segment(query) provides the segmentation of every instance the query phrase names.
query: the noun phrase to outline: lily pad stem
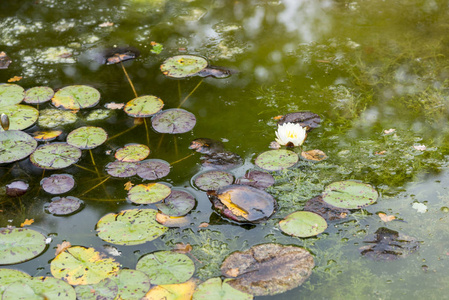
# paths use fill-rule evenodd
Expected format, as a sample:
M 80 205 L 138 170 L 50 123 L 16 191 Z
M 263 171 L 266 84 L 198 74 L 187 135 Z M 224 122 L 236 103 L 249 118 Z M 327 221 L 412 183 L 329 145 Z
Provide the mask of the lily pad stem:
M 102 181 L 96 185 L 86 191 L 79 196 L 82 196 L 93 190 L 99 186 L 101 185 L 108 180 L 111 176 L 106 177 L 103 181 Z
M 123 134 L 128 132 L 129 131 L 130 131 L 136 127 L 138 126 L 136 125 L 133 126 L 113 136 L 108 138 L 108 142 L 109 141 Z
M 81 169 L 94 173 L 96 173 L 96 172 L 92 170 L 85 167 L 81 166 L 77 164 L 72 164 L 75 166 Z
M 179 108 L 183 105 L 188 98 L 192 95 L 201 84 L 202 83 L 204 79 L 201 79 L 201 80 L 189 94 L 183 99 L 178 107 Z
M 133 91 L 136 98 L 138 97 L 137 93 L 133 84 L 123 64 L 121 60 L 120 63 L 124 72 Z
M 146 131 L 147 145 L 148 146 L 150 146 L 150 142 L 149 135 L 148 125 L 145 117 L 144 119 L 143 117 Z
M 169 164 L 171 165 L 175 164 L 184 160 L 194 155 L 196 152 L 192 153 L 178 160 L 171 163 Z

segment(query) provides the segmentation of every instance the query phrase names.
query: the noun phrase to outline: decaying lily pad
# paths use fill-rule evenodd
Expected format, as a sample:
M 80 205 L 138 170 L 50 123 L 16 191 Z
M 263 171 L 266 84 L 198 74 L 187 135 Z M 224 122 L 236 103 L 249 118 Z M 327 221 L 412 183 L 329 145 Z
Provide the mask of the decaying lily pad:
M 257 296 L 270 295 L 274 295 L 279 294 L 299 286 L 311 275 L 314 264 L 314 260 L 311 254 L 304 249 L 294 246 L 285 246 L 277 244 L 261 244 L 242 252 L 234 252 L 224 260 L 221 267 L 221 271 L 223 275 L 234 279 L 227 281 L 229 285 L 243 292 Z
M 70 145 L 66 143 L 53 143 L 39 146 L 30 157 L 32 163 L 38 167 L 44 169 L 61 169 L 69 166 L 72 164 L 77 162 L 81 156 L 81 150 L 74 146 Z
M 38 120 L 38 124 L 40 127 L 49 128 L 53 128 L 59 126 L 61 126 L 74 123 L 77 119 L 77 115 L 69 111 L 65 111 L 57 109 L 45 109 L 40 111 L 40 114 Z
M 238 154 L 228 151 L 224 151 L 222 152 L 218 152 L 212 153 L 208 155 L 204 155 L 200 158 L 202 166 L 206 167 L 210 167 L 215 169 L 224 170 L 235 168 L 243 164 L 243 160 Z
M 141 144 L 129 144 L 124 147 L 117 150 L 115 154 L 115 158 L 119 161 L 128 162 L 136 162 L 141 161 L 147 157 L 150 153 L 150 150 L 148 146 Z
M 72 175 L 66 174 L 54 174 L 49 177 L 43 178 L 40 183 L 44 191 L 51 194 L 62 194 L 67 192 L 71 190 L 75 185 L 75 181 Z
M 162 213 L 158 213 L 156 216 L 156 221 L 161 224 L 165 226 L 170 228 L 173 227 L 178 227 L 176 228 L 189 226 L 192 222 L 192 220 L 189 216 L 173 217 Z
M 150 180 L 154 180 L 162 178 L 168 175 L 170 171 L 170 164 L 167 162 L 163 160 L 157 159 L 150 159 L 140 162 L 137 168 L 137 175 L 143 179 Z
M 67 197 L 57 197 L 53 198 L 51 203 L 46 207 L 46 210 L 50 213 L 56 216 L 69 215 L 74 213 L 80 210 L 82 207 L 83 202 L 79 199 L 75 197 L 69 196 Z
M 126 103 L 124 110 L 129 116 L 140 118 L 149 117 L 160 111 L 164 105 L 163 101 L 159 97 L 146 95 L 139 97 L 135 98 Z
M 287 150 L 270 150 L 260 154 L 256 159 L 255 162 L 256 165 L 261 168 L 268 171 L 276 171 L 288 168 L 294 165 L 298 162 L 299 158 L 295 152 Z
M 190 193 L 183 191 L 173 190 L 169 196 L 161 203 L 156 204 L 156 207 L 163 213 L 170 216 L 177 217 L 186 215 L 189 211 L 193 209 L 196 203 L 195 199 Z
M 154 130 L 160 133 L 178 134 L 187 132 L 193 129 L 196 123 L 195 115 L 185 110 L 181 109 L 168 109 L 156 115 L 152 119 L 152 125 Z
M 207 138 L 199 138 L 192 141 L 189 147 L 189 149 L 195 150 L 197 152 L 204 154 L 210 154 L 218 152 L 223 152 L 224 150 L 224 146 L 222 142 Z
M 262 171 L 254 170 L 248 170 L 245 174 L 245 176 L 236 180 L 236 184 L 248 185 L 257 188 L 261 189 L 265 189 L 274 184 L 275 182 L 274 177 L 270 174 L 266 172 Z
M 169 77 L 176 78 L 183 78 L 196 75 L 202 70 L 206 68 L 208 64 L 207 60 L 203 58 L 198 56 L 188 55 L 179 55 L 166 59 L 160 67 L 163 74 Z
M 117 283 L 110 278 L 106 278 L 96 284 L 79 285 L 75 287 L 76 294 L 76 298 L 82 300 L 93 300 L 97 299 L 106 300 L 115 300 L 118 293 L 118 287 Z
M 34 124 L 38 119 L 39 114 L 38 110 L 33 107 L 27 105 L 17 104 L 18 105 L 13 105 L 1 107 L 1 112 L 7 115 L 9 119 L 9 130 L 22 130 L 27 128 Z M 0 126 L 0 131 L 4 130 Z
M 165 184 L 159 183 L 150 183 L 146 184 L 140 184 L 136 185 L 129 190 L 127 199 L 134 203 L 141 204 L 147 204 L 159 202 L 169 196 L 171 192 L 171 188 Z
M 214 207 L 219 213 L 225 217 L 238 222 L 247 223 L 256 223 L 266 220 L 274 213 L 277 206 L 276 200 L 271 195 L 264 191 L 249 186 L 239 185 L 230 185 L 225 187 L 220 188 L 215 192 L 208 192 L 208 196 Z
M 318 149 L 313 149 L 315 150 L 303 151 L 301 153 L 301 157 L 305 160 L 315 162 L 321 161 L 326 159 L 327 157 L 327 155 L 322 151 Z
M 0 107 L 18 104 L 22 101 L 25 95 L 25 91 L 24 90 L 21 86 L 14 84 L 1 84 L 0 87 Z
M 18 197 L 23 195 L 28 191 L 29 185 L 29 184 L 24 181 L 18 180 L 16 181 L 14 181 L 6 185 L 6 194 L 11 197 Z
M 44 251 L 46 247 L 45 238 L 42 234 L 34 230 L 26 228 L 0 228 L 0 250 L 0 265 L 5 265 L 19 263 L 29 260 L 39 255 Z
M 198 300 L 202 299 L 207 300 L 211 299 L 218 300 L 249 300 L 253 299 L 253 296 L 247 293 L 242 292 L 234 288 L 227 283 L 228 279 L 222 282 L 221 278 L 211 278 L 206 281 L 200 284 L 197 288 L 193 296 L 192 300 Z
M 201 77 L 205 77 L 222 78 L 226 78 L 230 76 L 237 71 L 229 69 L 223 67 L 215 66 L 209 66 L 200 71 L 197 75 Z
M 2 52 L 4 51 L 0 52 L 0 69 L 7 69 L 12 62 L 11 58 L 4 52 Z
M 363 246 L 359 249 L 362 255 L 371 259 L 376 260 L 393 260 L 405 257 L 410 254 L 416 251 L 419 247 L 419 243 L 416 239 L 402 234 L 398 232 L 384 227 L 381 227 L 375 231 L 374 239 L 364 241 L 364 243 L 371 244 L 369 245 Z
M 104 143 L 107 139 L 108 135 L 104 129 L 100 127 L 88 126 L 84 126 L 74 130 L 68 134 L 67 139 L 67 143 L 78 148 L 83 149 L 92 149 L 97 147 Z
M 349 209 L 358 209 L 365 206 L 370 205 L 376 202 L 378 197 L 378 193 L 371 185 L 358 182 L 354 181 L 340 181 L 329 184 L 325 189 L 322 195 L 323 200 L 329 204 L 337 207 Z
M 106 166 L 106 170 L 108 174 L 114 177 L 119 177 L 121 178 L 126 177 L 130 177 L 136 175 L 137 171 L 137 165 L 134 163 L 130 162 L 114 161 L 115 162 L 108 163 Z
M 279 222 L 280 229 L 286 234 L 303 238 L 317 235 L 323 232 L 327 229 L 327 223 L 325 219 L 319 215 L 312 212 L 306 211 L 297 211 L 287 216 Z
M 33 138 L 38 141 L 44 141 L 48 142 L 53 140 L 55 139 L 62 134 L 62 131 L 60 130 L 55 130 L 51 131 L 41 131 L 33 132 Z
M 137 58 L 139 56 L 140 52 L 135 49 L 131 49 L 128 48 L 124 49 L 115 49 L 114 48 L 115 52 L 108 53 L 106 59 L 106 65 L 116 64 L 125 61 Z
M 346 218 L 350 212 L 348 209 L 340 208 L 334 206 L 327 203 L 323 201 L 322 196 L 318 196 L 308 200 L 304 207 L 304 210 L 307 211 L 313 212 L 321 216 L 325 219 L 329 221 L 341 219 Z
M 281 125 L 285 123 L 294 123 L 299 124 L 303 127 L 306 127 L 308 131 L 314 128 L 315 128 L 319 127 L 321 120 L 320 116 L 314 113 L 307 111 L 302 111 L 304 112 L 300 112 L 290 113 L 285 115 L 279 120 L 278 125 Z
M 37 143 L 31 136 L 24 132 L 20 131 L 12 130 L 0 132 L 0 164 L 4 163 L 8 163 L 20 160 L 26 157 L 32 153 L 37 147 Z
M 194 182 L 196 186 L 200 189 L 204 191 L 217 190 L 218 188 L 232 184 L 234 180 L 234 176 L 228 172 L 220 171 L 209 171 L 201 174 L 194 178 Z
M 37 86 L 26 90 L 25 95 L 24 102 L 28 103 L 29 104 L 39 104 L 44 103 L 51 100 L 54 95 L 54 92 L 52 88 L 45 86 Z
M 100 92 L 94 88 L 89 86 L 83 85 L 71 85 L 63 88 L 57 91 L 52 99 L 52 103 L 55 107 L 60 108 L 71 110 L 78 110 L 83 108 L 87 108 L 95 106 L 99 102 L 100 98 Z

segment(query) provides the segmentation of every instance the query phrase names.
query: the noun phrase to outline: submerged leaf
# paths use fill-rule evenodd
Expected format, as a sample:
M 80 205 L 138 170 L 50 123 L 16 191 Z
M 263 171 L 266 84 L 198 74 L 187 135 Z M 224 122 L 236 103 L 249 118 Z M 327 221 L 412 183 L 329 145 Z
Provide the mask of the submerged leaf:
M 195 150 L 197 152 L 204 154 L 210 154 L 218 152 L 223 152 L 224 150 L 224 146 L 222 142 L 207 138 L 199 138 L 192 141 L 189 147 L 189 149 Z
M 304 207 L 304 211 L 309 211 L 317 214 L 321 216 L 325 219 L 329 221 L 341 219 L 346 218 L 350 212 L 348 209 L 336 207 L 327 203 L 323 201 L 322 196 L 318 196 L 308 200 Z
M 29 184 L 24 181 L 18 180 L 10 183 L 5 186 L 6 190 L 6 195 L 7 195 L 11 197 L 18 197 L 23 195 L 28 191 L 29 185 Z
M 321 120 L 320 116 L 314 113 L 307 111 L 302 111 L 304 112 L 300 112 L 290 113 L 285 115 L 279 120 L 278 125 L 281 125 L 285 123 L 294 123 L 299 124 L 303 127 L 306 127 L 308 131 L 314 128 L 317 128 L 320 124 Z

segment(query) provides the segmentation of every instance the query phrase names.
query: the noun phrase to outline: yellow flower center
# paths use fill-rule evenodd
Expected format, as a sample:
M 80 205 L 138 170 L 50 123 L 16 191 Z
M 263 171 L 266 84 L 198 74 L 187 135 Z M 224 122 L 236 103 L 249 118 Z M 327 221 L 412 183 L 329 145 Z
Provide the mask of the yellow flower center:
M 288 131 L 287 133 L 287 137 L 292 139 L 296 139 L 297 137 L 297 133 L 293 131 Z

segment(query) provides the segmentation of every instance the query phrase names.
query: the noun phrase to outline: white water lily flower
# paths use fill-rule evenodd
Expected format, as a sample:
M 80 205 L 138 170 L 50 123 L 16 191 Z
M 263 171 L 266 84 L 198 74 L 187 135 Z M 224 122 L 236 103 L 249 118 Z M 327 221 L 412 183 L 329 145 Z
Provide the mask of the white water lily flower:
M 293 144 L 295 146 L 301 146 L 303 143 L 306 137 L 306 128 L 301 126 L 300 124 L 292 123 L 285 123 L 283 124 L 278 126 L 278 131 L 277 129 L 276 134 L 277 138 L 275 140 L 281 145 L 289 145 Z

